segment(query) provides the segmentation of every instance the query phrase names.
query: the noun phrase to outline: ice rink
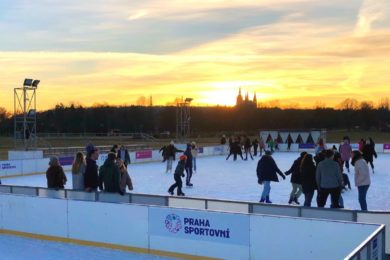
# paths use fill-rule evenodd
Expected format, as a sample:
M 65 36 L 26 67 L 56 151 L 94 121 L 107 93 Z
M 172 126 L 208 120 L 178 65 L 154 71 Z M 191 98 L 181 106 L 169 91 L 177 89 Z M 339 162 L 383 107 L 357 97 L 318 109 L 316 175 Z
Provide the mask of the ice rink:
M 254 160 L 243 161 L 240 159 L 233 161 L 231 157 L 229 161 L 225 161 L 225 156 L 218 156 L 214 157 L 198 158 L 197 164 L 198 168 L 192 179 L 193 188 L 188 188 L 184 187 L 183 192 L 189 197 L 212 198 L 218 199 L 248 201 L 259 201 L 262 188 L 257 182 L 256 168 L 259 157 Z M 134 186 L 134 193 L 157 194 L 168 195 L 167 191 L 169 187 L 173 182 L 173 174 L 165 174 L 165 163 L 158 162 L 156 163 L 134 164 L 129 166 L 129 170 Z M 376 167 L 375 174 L 371 174 L 371 179 L 372 183 L 368 191 L 367 200 L 369 210 L 390 210 L 390 191 L 389 193 L 390 177 L 388 163 L 390 160 L 390 155 L 379 154 L 378 158 L 374 163 Z M 287 204 L 291 190 L 290 175 L 283 181 L 280 177 L 280 182 L 271 184 L 272 189 L 270 199 L 277 204 Z M 45 175 L 36 175 L 34 176 L 19 177 L 3 179 L 3 184 L 46 187 L 46 179 Z M 348 174 L 351 182 L 352 190 L 343 193 L 345 207 L 351 209 L 360 209 L 357 189 L 354 185 L 354 170 L 351 166 L 351 173 Z M 299 156 L 299 153 L 275 153 L 274 157 L 279 167 L 283 172 L 289 169 L 294 160 Z M 68 180 L 66 188 L 71 188 L 71 174 L 67 174 Z M 299 200 L 303 203 L 303 195 Z
M 103 248 L 75 245 L 66 243 L 50 242 L 41 240 L 25 238 L 14 236 L 4 235 L 0 235 L 0 259 L 12 259 L 16 260 L 29 259 L 40 259 L 51 260 L 70 259 L 75 260 L 80 259 L 92 259 L 96 260 L 119 259 L 145 260 L 147 259 L 154 260 L 175 259 L 173 258 L 166 258 L 143 254 L 138 254 L 117 250 L 112 250 Z

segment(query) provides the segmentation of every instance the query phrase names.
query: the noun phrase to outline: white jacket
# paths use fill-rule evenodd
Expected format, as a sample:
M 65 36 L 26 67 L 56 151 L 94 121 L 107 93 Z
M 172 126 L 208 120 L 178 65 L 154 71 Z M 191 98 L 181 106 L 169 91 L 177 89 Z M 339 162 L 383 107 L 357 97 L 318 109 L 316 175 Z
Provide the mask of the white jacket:
M 367 163 L 363 158 L 358 160 L 355 163 L 355 186 L 359 187 L 360 186 L 370 185 L 371 183 L 370 179 L 369 168 Z

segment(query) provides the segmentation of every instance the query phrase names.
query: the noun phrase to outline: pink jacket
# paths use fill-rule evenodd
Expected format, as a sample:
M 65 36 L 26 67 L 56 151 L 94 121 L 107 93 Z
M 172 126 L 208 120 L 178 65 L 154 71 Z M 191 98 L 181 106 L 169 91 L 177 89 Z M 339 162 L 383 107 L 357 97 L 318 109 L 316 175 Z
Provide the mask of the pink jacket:
M 360 186 L 370 185 L 371 183 L 370 179 L 369 168 L 367 163 L 364 159 L 360 159 L 355 162 L 355 186 L 359 187 Z
M 340 146 L 340 150 L 341 158 L 343 161 L 347 161 L 350 160 L 352 153 L 352 148 L 348 141 L 344 141 L 344 143 Z

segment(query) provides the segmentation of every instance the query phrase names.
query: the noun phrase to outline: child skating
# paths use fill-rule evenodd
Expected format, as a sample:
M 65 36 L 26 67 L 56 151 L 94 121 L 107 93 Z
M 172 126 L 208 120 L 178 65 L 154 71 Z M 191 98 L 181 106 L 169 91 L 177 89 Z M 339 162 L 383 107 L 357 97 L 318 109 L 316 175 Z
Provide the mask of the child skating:
M 177 195 L 180 196 L 185 196 L 185 195 L 182 191 L 182 185 L 183 185 L 181 177 L 184 177 L 185 163 L 186 165 L 187 156 L 183 155 L 181 156 L 180 156 L 178 164 L 175 170 L 174 177 L 175 183 L 169 188 L 168 192 L 170 195 L 174 195 L 174 191 L 176 187 L 177 189 Z

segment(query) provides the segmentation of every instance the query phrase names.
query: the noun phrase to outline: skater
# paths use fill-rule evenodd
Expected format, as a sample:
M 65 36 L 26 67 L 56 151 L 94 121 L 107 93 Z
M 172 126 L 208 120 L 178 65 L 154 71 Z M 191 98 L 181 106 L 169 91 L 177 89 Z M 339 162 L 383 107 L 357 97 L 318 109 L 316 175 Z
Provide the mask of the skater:
M 244 160 L 248 160 L 248 152 L 250 156 L 253 161 L 253 157 L 251 153 L 251 141 L 249 137 L 245 136 L 244 137 L 244 146 L 245 154 L 246 156 Z
M 352 161 L 352 165 L 354 166 L 355 170 L 355 186 L 358 187 L 358 197 L 362 212 L 363 211 L 367 211 L 367 205 L 366 198 L 367 192 L 371 183 L 370 178 L 369 172 L 369 168 L 367 163 L 363 158 L 360 152 L 359 151 L 355 151 L 353 152 Z
M 361 140 L 360 138 L 359 145 L 359 150 L 362 154 L 363 153 L 363 149 L 366 143 L 366 141 L 362 138 Z
M 259 144 L 259 142 L 256 138 L 252 141 L 252 147 L 253 145 L 254 154 L 252 155 L 257 156 Z
M 86 167 L 84 183 L 85 189 L 88 192 L 97 191 L 98 183 L 98 167 L 96 161 L 98 160 L 99 156 L 99 151 L 96 147 L 91 144 L 88 144 L 86 148 L 87 155 L 86 162 Z
M 172 169 L 172 164 L 175 159 L 177 151 L 178 152 L 185 152 L 182 150 L 180 150 L 175 147 L 173 141 L 171 141 L 169 145 L 166 148 L 165 153 L 167 160 L 166 174 L 167 173 L 171 173 Z
M 62 167 L 59 162 L 58 158 L 54 156 L 50 158 L 48 171 L 47 169 L 46 173 L 47 183 L 48 188 L 59 189 L 64 189 L 64 187 L 67 181 L 64 171 Z
M 175 183 L 169 188 L 168 192 L 170 195 L 174 195 L 174 191 L 176 187 L 177 189 L 177 195 L 180 196 L 185 196 L 185 195 L 182 191 L 182 181 L 181 177 L 182 177 L 186 176 L 184 174 L 185 166 L 187 158 L 185 155 L 181 155 L 183 156 L 180 156 L 178 164 L 175 170 L 174 177 Z
M 345 137 L 343 141 L 343 143 L 340 147 L 340 152 L 343 166 L 344 168 L 344 163 L 347 170 L 349 174 L 350 171 L 349 166 L 349 162 L 351 158 L 352 152 L 352 148 L 349 141 L 348 142 L 348 137 Z
M 237 158 L 237 154 L 238 155 L 240 156 L 242 160 L 244 160 L 242 152 L 242 150 L 241 137 L 237 137 L 237 142 L 236 140 L 234 148 L 235 152 L 234 156 L 235 154 L 234 160 L 238 159 Z
M 110 152 L 107 158 L 102 166 L 100 167 L 99 172 L 99 188 L 100 190 L 104 190 L 106 192 L 119 193 L 123 195 L 120 188 L 120 171 L 115 161 L 116 159 L 116 154 L 112 152 Z
M 266 148 L 266 145 L 262 137 L 260 137 L 259 144 L 260 154 L 260 158 L 263 154 L 263 150 L 264 152 Z
M 86 164 L 83 153 L 82 152 L 78 152 L 75 157 L 75 159 L 72 165 L 72 186 L 73 190 L 84 190 L 84 180 L 85 176 Z
M 306 154 L 303 158 L 300 167 L 300 177 L 302 185 L 302 190 L 304 194 L 305 198 L 304 205 L 306 207 L 311 207 L 311 203 L 314 195 L 314 193 L 317 189 L 316 178 L 316 167 L 313 160 L 313 156 L 310 154 Z
M 291 146 L 293 141 L 290 135 L 289 134 L 287 141 L 287 151 L 291 151 Z
M 191 144 L 187 144 L 187 148 L 183 155 L 185 155 L 187 159 L 185 164 L 186 176 L 186 186 L 188 187 L 192 187 L 193 185 L 191 182 L 191 180 L 193 172 L 193 162 L 192 149 Z
M 326 144 L 325 144 L 323 139 L 321 138 L 320 138 L 317 143 L 315 150 L 315 153 L 316 155 L 323 151 L 327 150 Z
M 230 157 L 230 156 L 234 154 L 234 144 L 231 137 L 230 139 L 229 137 L 229 153 L 227 157 L 226 158 L 227 161 Z
M 163 164 L 167 159 L 166 152 L 167 146 L 165 145 L 161 148 L 160 148 L 159 152 L 162 153 L 163 161 L 162 159 Z
M 377 154 L 375 150 L 375 145 L 372 139 L 370 137 L 365 145 L 364 144 L 363 151 L 363 157 L 366 161 L 371 166 L 372 170 L 373 174 L 374 172 L 374 165 L 373 163 L 374 157 L 377 158 Z
M 127 166 L 131 163 L 130 156 L 128 151 L 123 144 L 122 146 L 121 144 L 119 151 L 118 149 L 117 158 L 121 159 L 124 163 L 127 169 Z
M 334 154 L 332 150 L 326 150 L 326 158 L 318 164 L 316 171 L 316 178 L 317 186 L 319 190 L 318 203 L 318 207 L 324 208 L 329 194 L 331 195 L 332 207 L 335 208 L 339 208 L 340 193 L 342 186 L 342 177 L 339 165 L 333 160 Z
M 196 144 L 197 143 L 193 141 L 191 144 L 191 150 L 193 161 L 193 173 L 196 173 L 197 170 L 197 166 L 196 161 L 198 154 L 198 148 Z
M 344 203 L 343 199 L 342 194 L 341 194 L 345 187 L 344 179 L 343 174 L 344 176 L 343 169 L 343 161 L 339 152 L 334 152 L 334 155 L 333 160 L 337 163 L 340 168 L 340 171 L 342 175 L 342 186 L 340 191 L 339 206 L 340 208 L 344 208 Z M 347 177 L 348 179 L 348 176 Z M 332 208 L 332 205 L 331 206 Z
M 278 167 L 276 163 L 272 157 L 272 153 L 270 151 L 266 151 L 264 156 L 262 156 L 258 163 L 257 168 L 257 172 L 258 182 L 260 185 L 264 185 L 263 190 L 260 201 L 260 203 L 272 203 L 270 200 L 270 195 L 271 187 L 270 185 L 271 181 L 275 182 L 279 182 L 277 175 L 278 173 L 283 179 L 284 180 L 286 178 L 283 173 Z
M 121 159 L 117 159 L 116 163 L 120 171 L 120 194 L 122 195 L 126 193 L 126 185 L 128 189 L 128 190 L 132 191 L 133 190 L 133 186 L 132 181 L 130 177 L 126 166 L 122 160 Z
M 302 193 L 302 188 L 300 176 L 300 168 L 302 160 L 307 153 L 303 151 L 300 155 L 300 157 L 296 159 L 290 169 L 284 173 L 286 176 L 290 174 L 291 174 L 291 179 L 292 189 L 288 203 L 288 204 L 292 204 L 293 202 L 297 205 L 300 205 L 298 199 Z

